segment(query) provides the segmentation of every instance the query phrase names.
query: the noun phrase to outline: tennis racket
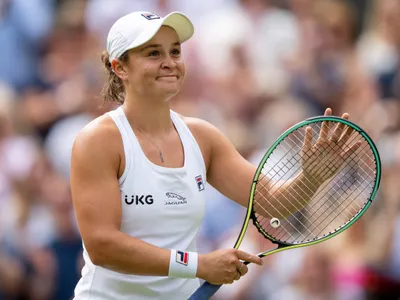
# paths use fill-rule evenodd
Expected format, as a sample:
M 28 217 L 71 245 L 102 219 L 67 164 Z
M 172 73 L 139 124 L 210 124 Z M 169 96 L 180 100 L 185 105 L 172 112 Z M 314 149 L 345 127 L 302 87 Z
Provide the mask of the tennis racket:
M 367 210 L 371 205 L 379 187 L 381 172 L 381 164 L 378 151 L 371 138 L 357 125 L 343 118 L 331 116 L 321 116 L 308 119 L 297 124 L 283 133 L 266 153 L 259 164 L 252 183 L 247 212 L 242 228 L 234 247 L 238 249 L 243 239 L 251 219 L 258 230 L 264 237 L 278 246 L 257 255 L 262 257 L 285 250 L 313 245 L 327 240 L 344 231 L 357 221 Z M 292 190 L 300 193 L 279 202 L 276 194 L 279 187 L 289 183 L 295 184 L 295 177 L 307 171 L 306 181 L 300 186 Z M 217 292 L 221 286 L 205 282 L 188 300 L 201 300 L 208 299 Z M 307 189 L 313 190 L 310 197 L 307 201 L 298 200 L 308 193 Z M 315 182 L 321 183 L 316 187 Z

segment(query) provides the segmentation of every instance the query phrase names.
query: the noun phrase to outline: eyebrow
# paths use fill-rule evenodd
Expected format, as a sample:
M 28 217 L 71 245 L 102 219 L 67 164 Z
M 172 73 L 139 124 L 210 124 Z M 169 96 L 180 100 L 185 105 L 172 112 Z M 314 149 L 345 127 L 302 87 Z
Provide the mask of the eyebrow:
M 151 44 L 146 46 L 140 50 L 141 52 L 149 48 L 158 48 L 163 46 L 160 44 Z M 173 46 L 180 46 L 181 44 L 180 42 L 176 42 L 171 45 Z

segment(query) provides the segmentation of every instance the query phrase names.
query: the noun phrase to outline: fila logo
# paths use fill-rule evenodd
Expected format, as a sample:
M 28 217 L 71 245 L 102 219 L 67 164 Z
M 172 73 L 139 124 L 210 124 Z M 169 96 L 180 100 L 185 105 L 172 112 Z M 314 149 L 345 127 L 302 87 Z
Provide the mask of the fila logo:
M 178 251 L 176 253 L 176 262 L 177 262 L 183 265 L 187 266 L 188 264 L 189 257 L 189 253 L 188 252 Z
M 126 204 L 130 205 L 134 204 L 139 205 L 143 205 L 148 204 L 146 205 L 151 205 L 154 203 L 153 196 L 151 195 L 130 195 L 132 196 L 125 195 L 124 199 Z
M 205 188 L 202 177 L 201 175 L 197 176 L 195 178 L 198 188 L 199 191 L 201 191 L 205 189 Z
M 161 18 L 157 15 L 153 13 L 145 13 L 141 14 L 141 15 L 148 20 L 152 20 L 159 19 Z

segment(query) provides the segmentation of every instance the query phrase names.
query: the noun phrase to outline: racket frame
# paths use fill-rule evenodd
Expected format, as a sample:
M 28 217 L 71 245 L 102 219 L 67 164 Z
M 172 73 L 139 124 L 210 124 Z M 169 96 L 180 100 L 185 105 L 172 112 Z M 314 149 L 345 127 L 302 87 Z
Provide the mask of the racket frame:
M 332 238 L 345 230 L 354 224 L 365 212 L 370 206 L 379 188 L 381 176 L 381 160 L 375 144 L 366 132 L 357 125 L 350 121 L 336 116 L 317 116 L 305 120 L 294 125 L 285 131 L 274 143 L 264 155 L 260 162 L 254 175 L 250 191 L 248 206 L 246 216 L 240 233 L 234 245 L 234 249 L 238 249 L 243 240 L 251 218 L 255 226 L 262 235 L 273 243 L 278 245 L 279 247 L 259 253 L 258 256 L 261 257 L 288 249 L 304 247 L 317 244 Z M 302 127 L 318 122 L 329 122 L 342 123 L 350 127 L 362 135 L 369 144 L 374 155 L 376 166 L 376 173 L 373 191 L 372 191 L 371 195 L 362 210 L 346 223 L 333 232 L 321 238 L 297 244 L 287 243 L 276 240 L 265 231 L 257 222 L 253 208 L 253 202 L 257 184 L 261 173 L 267 160 L 276 148 L 288 135 Z

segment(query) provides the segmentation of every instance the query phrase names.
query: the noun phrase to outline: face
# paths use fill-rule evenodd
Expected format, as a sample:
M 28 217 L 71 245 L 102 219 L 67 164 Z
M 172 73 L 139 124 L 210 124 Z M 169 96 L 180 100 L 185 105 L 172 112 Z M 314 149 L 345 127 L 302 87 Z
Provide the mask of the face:
M 185 68 L 181 53 L 181 46 L 176 32 L 171 28 L 166 26 L 162 26 L 156 35 L 150 41 L 143 45 L 128 52 L 129 56 L 128 62 L 121 64 L 115 65 L 114 69 L 118 75 L 124 82 L 127 93 L 133 93 L 138 96 L 142 97 L 161 98 L 167 100 L 178 93 L 182 85 L 185 73 Z

